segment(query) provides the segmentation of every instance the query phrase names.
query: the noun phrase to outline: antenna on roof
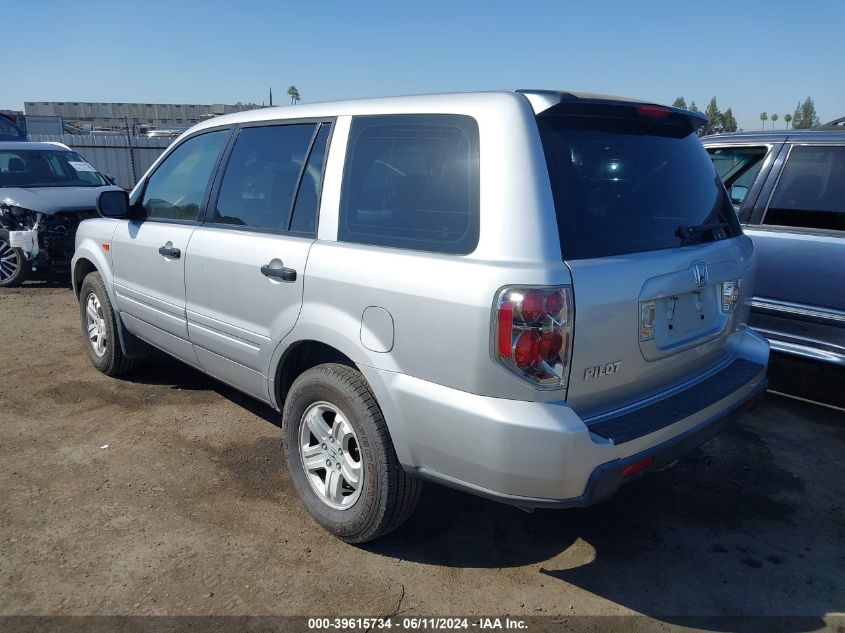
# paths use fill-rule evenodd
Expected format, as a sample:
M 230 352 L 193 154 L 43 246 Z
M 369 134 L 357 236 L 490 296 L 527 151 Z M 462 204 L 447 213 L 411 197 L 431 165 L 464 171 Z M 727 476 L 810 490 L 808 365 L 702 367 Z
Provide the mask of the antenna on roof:
M 271 108 L 273 106 L 272 87 L 273 86 L 270 86 L 269 95 L 269 104 Z

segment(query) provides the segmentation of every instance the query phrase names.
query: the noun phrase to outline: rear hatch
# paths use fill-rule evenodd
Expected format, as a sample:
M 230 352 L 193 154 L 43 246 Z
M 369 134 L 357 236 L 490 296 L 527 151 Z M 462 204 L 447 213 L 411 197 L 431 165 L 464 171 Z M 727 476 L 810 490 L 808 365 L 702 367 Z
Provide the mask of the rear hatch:
M 725 190 L 695 132 L 701 118 L 680 110 L 627 102 L 581 101 L 553 106 L 537 115 L 554 197 L 562 255 L 572 274 L 575 309 L 574 334 L 567 402 L 583 417 L 589 418 L 642 401 L 697 377 L 730 356 L 730 333 L 737 327 L 731 304 L 738 299 L 733 282 L 743 277 L 753 250 L 749 239 L 743 235 Z

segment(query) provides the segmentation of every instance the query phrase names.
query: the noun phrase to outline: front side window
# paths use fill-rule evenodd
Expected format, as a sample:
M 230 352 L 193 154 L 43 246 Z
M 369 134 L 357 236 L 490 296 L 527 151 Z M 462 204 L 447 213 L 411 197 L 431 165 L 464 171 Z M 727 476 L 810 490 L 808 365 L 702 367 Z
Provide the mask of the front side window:
M 708 148 L 708 152 L 718 174 L 723 181 L 729 193 L 734 209 L 738 212 L 750 189 L 760 172 L 769 148 L 764 147 L 744 147 Z
M 287 231 L 292 202 L 315 134 L 320 126 L 315 123 L 244 128 L 240 131 L 227 164 L 226 171 L 222 181 L 213 219 L 214 223 L 283 231 Z
M 845 231 L 845 146 L 793 146 L 763 219 L 763 224 L 827 230 Z
M 144 190 L 142 205 L 147 219 L 160 219 L 198 221 L 202 210 L 202 204 L 216 162 L 230 134 L 230 130 L 218 130 L 193 137 L 182 143 L 166 157 L 149 179 Z
M 351 127 L 342 194 L 338 238 L 343 241 L 456 254 L 467 254 L 474 250 L 478 242 L 479 152 L 477 123 L 471 117 L 456 115 L 387 115 L 355 117 Z

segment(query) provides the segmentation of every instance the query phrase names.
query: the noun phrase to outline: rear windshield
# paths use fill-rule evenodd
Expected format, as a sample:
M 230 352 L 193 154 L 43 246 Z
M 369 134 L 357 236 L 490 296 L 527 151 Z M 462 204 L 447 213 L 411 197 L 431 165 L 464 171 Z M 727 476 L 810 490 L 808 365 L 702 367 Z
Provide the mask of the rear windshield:
M 729 238 L 742 233 L 726 192 L 695 132 L 688 127 L 660 124 L 644 117 L 614 118 L 563 115 L 539 117 L 538 123 L 546 156 L 555 204 L 563 259 L 583 259 L 670 248 Z

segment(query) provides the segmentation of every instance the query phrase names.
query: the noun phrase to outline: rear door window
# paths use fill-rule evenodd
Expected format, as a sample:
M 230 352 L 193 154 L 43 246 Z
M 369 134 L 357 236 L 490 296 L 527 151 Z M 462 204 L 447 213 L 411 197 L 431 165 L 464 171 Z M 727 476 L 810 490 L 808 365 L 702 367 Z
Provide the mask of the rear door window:
M 478 129 L 475 120 L 467 116 L 438 114 L 434 115 L 395 115 L 355 117 L 351 127 L 342 194 L 338 238 L 343 241 L 463 255 L 472 252 L 477 245 L 479 216 Z
M 322 124 L 314 142 L 301 178 L 294 207 L 292 212 L 289 229 L 292 233 L 315 234 L 316 230 L 319 203 L 321 195 L 326 152 L 331 129 L 331 124 Z
M 319 123 L 245 127 L 239 133 L 230 157 L 222 180 L 213 218 L 213 223 L 282 231 L 287 231 L 292 203 L 312 142 L 319 127 Z
M 792 147 L 763 219 L 763 224 L 826 230 L 845 231 L 845 146 L 799 146 Z
M 563 259 L 579 259 L 610 256 L 677 247 L 741 235 L 741 229 L 725 189 L 697 135 L 690 126 L 666 124 L 643 116 L 621 114 L 617 116 L 552 115 L 537 117 L 547 161 L 555 204 Z M 703 225 L 715 228 L 690 235 L 686 230 Z

